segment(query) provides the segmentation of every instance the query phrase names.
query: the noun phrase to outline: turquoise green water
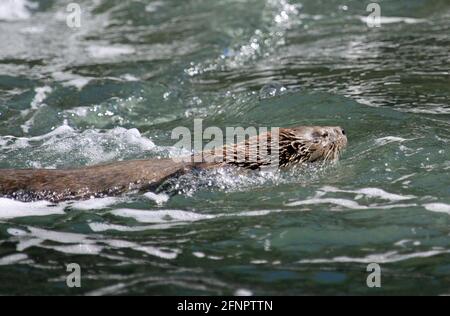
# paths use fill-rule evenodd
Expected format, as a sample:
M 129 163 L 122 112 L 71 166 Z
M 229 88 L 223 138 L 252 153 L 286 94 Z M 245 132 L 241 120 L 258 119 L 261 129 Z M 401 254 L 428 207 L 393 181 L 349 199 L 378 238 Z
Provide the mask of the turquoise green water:
M 450 2 L 442 0 L 380 1 L 383 16 L 381 28 L 369 28 L 363 21 L 369 1 L 265 0 L 116 1 L 112 0 L 78 1 L 83 11 L 80 29 L 70 29 L 66 24 L 66 6 L 70 1 L 0 1 L 0 168 L 48 168 L 80 166 L 125 159 L 181 156 L 170 136 L 173 128 L 180 126 L 192 128 L 194 118 L 204 118 L 204 126 L 254 126 L 341 125 L 348 132 L 349 146 L 338 165 L 302 170 L 245 174 L 225 170 L 188 176 L 169 182 L 156 193 L 54 205 L 44 202 L 25 204 L 0 198 L 0 294 L 139 294 L 162 295 L 213 294 L 294 295 L 317 294 L 449 294 L 450 274 L 450 149 Z M 82 277 L 81 289 L 66 287 L 66 264 L 79 263 Z M 381 288 L 368 288 L 366 283 L 368 263 L 381 265 Z

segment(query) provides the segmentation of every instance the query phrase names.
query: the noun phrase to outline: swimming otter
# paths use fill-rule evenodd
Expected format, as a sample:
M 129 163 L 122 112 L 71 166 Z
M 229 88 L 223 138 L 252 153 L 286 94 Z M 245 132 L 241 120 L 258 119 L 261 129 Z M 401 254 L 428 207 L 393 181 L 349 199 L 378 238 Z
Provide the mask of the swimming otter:
M 277 165 L 282 167 L 309 162 L 337 160 L 347 144 L 346 132 L 341 127 L 303 127 L 280 129 L 278 135 L 273 135 L 269 133 L 249 139 L 243 143 L 230 146 L 225 146 L 219 151 L 201 153 L 202 157 L 201 162 L 193 156 L 185 161 L 177 162 L 171 159 L 125 161 L 68 170 L 35 170 L 31 169 L 23 170 L 0 170 L 0 196 L 27 202 L 39 200 L 47 200 L 53 202 L 117 195 L 134 190 L 150 190 L 156 188 L 167 179 L 190 171 L 194 169 L 207 169 L 230 165 L 248 169 L 258 169 L 271 163 L 269 156 L 275 152 L 274 140 L 278 142 L 278 158 Z M 265 155 L 262 150 L 267 150 Z

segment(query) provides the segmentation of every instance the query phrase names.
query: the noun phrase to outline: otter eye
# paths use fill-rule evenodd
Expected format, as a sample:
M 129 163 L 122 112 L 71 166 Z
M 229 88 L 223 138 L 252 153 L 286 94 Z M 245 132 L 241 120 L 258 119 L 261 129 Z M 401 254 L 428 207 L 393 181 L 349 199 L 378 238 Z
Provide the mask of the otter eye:
M 345 129 L 341 129 L 342 134 L 345 135 L 346 135 L 346 133 Z
M 328 132 L 324 132 L 324 134 L 323 132 L 321 136 L 324 138 L 328 137 L 329 136 Z

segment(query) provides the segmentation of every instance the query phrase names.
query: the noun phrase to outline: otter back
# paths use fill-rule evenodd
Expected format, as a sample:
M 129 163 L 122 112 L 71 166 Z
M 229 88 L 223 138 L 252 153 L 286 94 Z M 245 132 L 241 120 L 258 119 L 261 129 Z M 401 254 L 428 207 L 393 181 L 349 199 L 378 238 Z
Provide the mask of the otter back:
M 56 202 L 73 199 L 84 199 L 92 197 L 100 197 L 108 195 L 117 195 L 130 190 L 141 190 L 150 189 L 157 186 L 168 178 L 187 171 L 193 167 L 185 163 L 177 163 L 169 159 L 161 160 L 143 160 L 127 161 L 68 170 L 0 170 L 0 196 L 12 198 L 26 202 L 45 199 L 49 201 Z

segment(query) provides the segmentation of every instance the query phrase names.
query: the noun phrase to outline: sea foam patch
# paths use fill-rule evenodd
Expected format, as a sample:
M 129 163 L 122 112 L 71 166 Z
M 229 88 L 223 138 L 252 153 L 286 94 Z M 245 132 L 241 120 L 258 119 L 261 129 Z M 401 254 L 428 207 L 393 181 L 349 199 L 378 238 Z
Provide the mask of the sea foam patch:
M 355 210 L 371 210 L 369 209 L 378 210 L 385 210 L 389 209 L 402 208 L 415 207 L 418 205 L 414 203 L 406 204 L 378 204 L 374 203 L 367 205 L 358 204 L 358 203 L 352 200 L 339 198 L 313 198 L 303 200 L 290 202 L 286 203 L 286 206 L 292 207 L 316 205 L 325 204 L 333 205 L 335 207 L 328 209 L 331 211 Z
M 30 9 L 37 8 L 38 4 L 34 2 L 32 2 L 25 0 L 0 0 L 0 21 L 10 21 L 25 20 L 30 18 L 31 14 Z
M 148 192 L 143 195 L 150 200 L 154 201 L 156 204 L 161 205 L 162 205 L 168 202 L 170 198 L 169 195 L 168 195 L 164 193 L 157 194 L 152 192 Z
M 368 198 L 378 198 L 394 202 L 398 201 L 409 200 L 416 197 L 412 195 L 402 195 L 386 192 L 385 190 L 377 188 L 365 188 L 354 190 L 344 190 L 329 186 L 325 186 L 321 188 L 321 191 L 328 192 L 333 192 L 352 193 L 365 196 Z
M 119 212 L 112 211 L 111 213 L 116 216 L 132 218 L 136 219 L 139 222 L 150 223 L 150 225 L 135 225 L 137 226 L 111 224 L 106 222 L 92 222 L 88 224 L 91 230 L 94 232 L 117 231 L 122 232 L 136 232 L 150 230 L 162 230 L 184 225 L 190 222 L 194 222 L 222 217 L 243 217 L 264 216 L 273 213 L 283 212 L 280 210 L 272 210 L 250 211 L 227 214 L 203 215 L 197 215 L 182 211 L 163 211 L 162 213 L 150 214 L 158 211 L 134 210 L 118 210 Z
M 316 198 L 312 199 L 309 199 L 288 203 L 285 205 L 293 207 L 296 206 L 308 205 L 327 204 L 331 204 L 343 207 L 349 209 L 367 209 L 367 206 L 365 206 L 361 205 L 356 202 L 350 200 L 333 198 Z
M 182 223 L 153 224 L 155 225 L 132 226 L 119 225 L 115 224 L 97 222 L 93 222 L 88 224 L 91 230 L 94 232 L 116 231 L 123 232 L 137 232 L 149 230 L 161 230 L 168 229 L 181 224 Z
M 112 161 L 128 159 L 148 151 L 159 150 L 157 146 L 149 139 L 144 136 L 136 129 L 127 129 L 120 127 L 105 131 L 93 129 L 89 129 L 81 132 L 74 129 L 65 123 L 48 133 L 40 136 L 28 137 L 0 136 L 0 143 L 4 144 L 0 149 L 0 160 L 5 161 L 13 160 L 17 161 L 18 157 L 23 161 L 24 167 L 42 167 L 46 168 L 65 167 L 72 167 L 96 164 Z
M 150 229 L 167 229 L 172 227 L 189 223 L 228 217 L 253 217 L 264 216 L 275 213 L 284 212 L 280 209 L 252 211 L 245 211 L 233 213 L 205 214 L 180 210 L 157 210 L 153 211 L 133 209 L 118 209 L 110 212 L 110 214 L 120 217 L 133 218 L 139 223 L 156 224 L 149 226 L 139 226 L 133 227 L 114 225 L 103 223 L 91 223 L 90 226 L 92 230 L 97 231 L 114 230 L 123 231 L 138 231 Z
M 55 205 L 51 203 L 46 201 L 42 201 L 29 203 L 25 203 L 9 199 L 4 198 L 0 198 L 0 219 L 9 219 L 25 217 L 38 216 L 59 215 L 64 214 L 64 205 Z
M 379 17 L 380 21 L 380 24 L 393 24 L 397 23 L 414 24 L 423 23 L 427 21 L 428 20 L 408 17 L 397 17 L 393 16 L 389 17 L 385 16 L 381 16 Z M 362 16 L 358 18 L 364 23 L 373 23 L 372 18 L 373 17 Z
M 19 254 L 15 254 L 7 256 L 0 258 L 0 266 L 10 265 L 15 264 L 24 260 L 28 259 L 28 257 L 26 254 L 22 254 L 18 253 Z
M 290 201 L 285 204 L 286 206 L 293 207 L 314 205 L 327 204 L 335 206 L 329 210 L 334 211 L 340 211 L 345 209 L 356 210 L 366 210 L 370 209 L 379 210 L 399 208 L 415 207 L 418 205 L 414 203 L 397 203 L 400 202 L 415 199 L 416 197 L 412 195 L 402 195 L 388 192 L 382 189 L 376 188 L 364 188 L 353 190 L 347 190 L 329 186 L 324 186 L 317 190 L 316 194 L 313 197 L 296 201 Z M 336 197 L 335 194 L 331 197 L 327 197 L 330 193 L 344 193 L 345 196 Z M 350 198 L 348 198 L 348 194 L 354 195 Z
M 48 86 L 41 87 L 35 88 L 35 96 L 32 101 L 30 105 L 31 109 L 23 110 L 21 113 L 23 117 L 27 117 L 29 119 L 25 123 L 21 125 L 21 127 L 24 133 L 28 133 L 32 127 L 34 123 L 36 114 L 41 108 L 47 106 L 44 102 L 48 95 L 52 92 L 52 88 Z M 30 118 L 29 115 L 30 113 L 33 113 Z
M 79 201 L 74 203 L 70 205 L 72 209 L 81 210 L 98 210 L 110 207 L 111 206 L 120 202 L 122 200 L 121 199 L 113 197 L 108 197 L 106 198 L 95 198 L 83 201 Z
M 377 145 L 382 146 L 388 144 L 398 142 L 396 143 L 401 143 L 407 141 L 412 140 L 414 139 L 408 139 L 400 137 L 394 136 L 386 136 L 388 137 L 384 137 L 376 139 L 375 142 Z
M 68 72 L 58 72 L 60 71 L 52 73 L 53 78 L 58 81 L 62 83 L 63 86 L 68 87 L 72 86 L 78 89 L 78 90 L 82 90 L 86 85 L 88 85 L 93 78 L 92 77 L 88 77 L 82 76 Z
M 133 47 L 124 45 L 120 46 L 102 46 L 94 45 L 87 48 L 87 52 L 94 58 L 100 59 L 105 58 L 111 58 L 120 56 L 125 55 L 129 55 L 135 53 L 135 49 Z
M 179 222 L 193 222 L 202 220 L 215 218 L 215 216 L 213 215 L 202 214 L 191 212 L 179 210 L 166 210 L 150 211 L 130 209 L 119 209 L 117 210 L 111 211 L 111 214 L 122 217 L 127 217 L 132 218 L 139 222 L 146 223 L 156 223 Z
M 67 232 L 55 231 L 28 226 L 25 230 L 10 227 L 7 231 L 12 237 L 11 241 L 17 242 L 16 247 L 17 251 L 24 251 L 31 247 L 38 247 L 68 254 L 87 255 L 101 255 L 105 249 L 130 249 L 164 259 L 175 259 L 181 251 L 177 249 L 172 249 L 165 247 L 158 247 L 145 243 L 139 243 L 116 239 L 104 239 L 97 235 L 91 235 Z M 0 259 L 0 264 L 2 261 L 8 263 L 26 259 L 26 255 L 18 254 L 19 257 L 6 258 Z
M 424 204 L 425 209 L 429 210 L 429 211 L 441 213 L 445 213 L 450 215 L 450 205 L 442 203 L 431 203 L 427 204 Z
M 407 253 L 402 254 L 396 251 L 392 251 L 384 253 L 376 254 L 372 254 L 365 257 L 350 257 L 344 256 L 336 257 L 329 259 L 307 259 L 298 261 L 298 263 L 303 264 L 313 264 L 336 263 L 361 263 L 365 264 L 372 263 L 392 263 L 404 261 L 412 259 L 421 258 L 426 258 L 450 253 L 450 250 L 430 250 L 430 251 Z

